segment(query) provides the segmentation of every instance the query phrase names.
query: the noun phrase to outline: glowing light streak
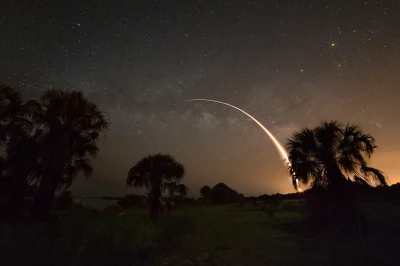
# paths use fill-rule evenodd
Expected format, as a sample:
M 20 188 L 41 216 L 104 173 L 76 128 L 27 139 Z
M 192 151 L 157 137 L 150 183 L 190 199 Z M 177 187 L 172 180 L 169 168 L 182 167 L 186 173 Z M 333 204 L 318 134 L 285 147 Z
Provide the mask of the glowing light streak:
M 291 165 L 289 160 L 288 157 L 287 153 L 284 148 L 279 142 L 267 128 L 263 125 L 255 118 L 243 110 L 233 105 L 220 101 L 213 100 L 209 99 L 192 99 L 184 101 L 187 102 L 199 101 L 212 102 L 222 104 L 233 108 L 241 112 L 246 115 L 250 118 L 259 126 L 260 126 L 267 135 L 271 140 L 282 157 L 286 162 L 289 167 Z
M 233 105 L 220 101 L 209 99 L 192 99 L 184 101 L 186 102 L 190 102 L 199 101 L 212 102 L 217 103 L 228 106 L 237 110 L 241 112 L 250 118 L 259 126 L 260 126 L 270 139 L 271 139 L 278 151 L 286 162 L 287 166 L 291 166 L 291 164 L 288 158 L 288 155 L 284 148 L 268 129 L 263 125 L 255 118 L 243 110 Z M 296 177 L 295 180 L 297 186 L 297 190 L 298 192 L 302 192 L 303 191 L 300 187 L 299 181 Z M 294 178 L 296 176 L 295 172 L 294 174 Z M 292 178 L 289 179 L 292 180 Z

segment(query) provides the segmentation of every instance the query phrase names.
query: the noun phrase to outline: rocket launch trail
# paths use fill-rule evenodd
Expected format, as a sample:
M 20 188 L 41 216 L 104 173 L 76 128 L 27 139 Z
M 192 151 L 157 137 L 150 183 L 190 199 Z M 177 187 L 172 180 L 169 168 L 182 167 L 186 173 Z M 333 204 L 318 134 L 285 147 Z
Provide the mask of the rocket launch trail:
M 213 100 L 209 99 L 192 99 L 184 101 L 186 102 L 190 102 L 199 101 L 212 102 L 217 103 L 228 106 L 237 110 L 241 112 L 253 120 L 267 135 L 271 140 L 280 154 L 282 158 L 286 161 L 287 165 L 290 166 L 290 161 L 289 161 L 287 153 L 284 148 L 279 142 L 267 128 L 263 125 L 255 118 L 248 113 L 241 109 L 233 105 L 220 101 Z

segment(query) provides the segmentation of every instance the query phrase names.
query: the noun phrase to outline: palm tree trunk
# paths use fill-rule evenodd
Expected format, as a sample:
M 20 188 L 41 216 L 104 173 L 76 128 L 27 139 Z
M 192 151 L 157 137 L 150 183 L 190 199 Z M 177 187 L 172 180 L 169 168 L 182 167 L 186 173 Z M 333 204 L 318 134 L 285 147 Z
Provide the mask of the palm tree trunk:
M 50 216 L 53 205 L 54 200 L 54 196 L 58 186 L 62 179 L 62 177 L 67 160 L 71 160 L 71 156 L 63 148 L 63 144 L 56 141 L 55 139 L 52 146 L 49 149 L 47 160 L 47 164 L 44 168 L 44 172 L 42 176 L 40 184 L 32 205 L 30 213 L 30 218 L 35 221 L 46 220 Z
M 352 228 L 356 229 L 358 224 L 358 219 L 357 212 L 358 214 L 358 209 L 356 205 L 356 199 L 354 195 L 348 180 L 346 178 L 342 173 L 338 167 L 333 166 L 331 169 L 332 182 L 329 190 L 330 198 L 331 202 L 336 206 L 333 212 L 334 220 L 340 227 L 345 228 Z
M 57 181 L 54 177 L 52 178 L 48 178 L 42 181 L 40 185 L 31 208 L 30 216 L 32 220 L 43 220 L 47 219 L 50 215 L 53 206 L 54 196 L 55 192 L 57 188 Z
M 346 182 L 346 179 L 342 172 L 336 163 L 334 159 L 330 160 L 326 160 L 329 161 L 325 163 L 326 171 L 327 175 L 329 179 L 329 183 L 330 189 L 338 190 L 342 190 L 343 189 Z
M 161 190 L 160 186 L 155 186 L 151 194 L 150 210 L 150 214 L 149 218 L 155 221 L 157 220 L 160 209 L 160 202 Z
M 9 190 L 4 193 L 2 201 L 3 205 L 1 209 L 2 213 L 2 216 L 10 218 L 18 218 L 22 214 L 24 205 L 24 201 L 27 175 L 23 171 L 19 171 L 11 177 L 11 184 L 7 189 Z
M 30 213 L 30 218 L 35 221 L 44 220 L 49 218 L 53 205 L 54 197 L 56 190 L 58 186 L 58 183 L 62 174 L 62 167 L 58 167 L 55 171 L 49 170 L 43 177 L 33 202 Z

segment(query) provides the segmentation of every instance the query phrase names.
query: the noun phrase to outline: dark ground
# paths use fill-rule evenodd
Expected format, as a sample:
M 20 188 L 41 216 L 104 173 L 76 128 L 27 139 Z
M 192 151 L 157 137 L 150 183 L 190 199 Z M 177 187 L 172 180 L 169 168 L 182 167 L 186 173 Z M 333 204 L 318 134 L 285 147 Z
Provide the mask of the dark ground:
M 276 208 L 266 206 L 268 211 L 260 211 L 262 205 L 246 204 L 243 208 L 235 204 L 216 206 L 206 206 L 194 205 L 182 206 L 172 213 L 161 218 L 156 228 L 148 219 L 146 210 L 124 210 L 115 208 L 99 211 L 85 209 L 56 214 L 48 224 L 28 225 L 21 223 L 0 227 L 0 265 L 227 265 L 380 265 L 398 265 L 398 245 L 400 234 L 400 202 L 370 203 L 363 205 L 368 223 L 361 237 L 357 231 L 353 234 L 344 234 L 334 230 L 318 234 L 310 234 L 304 225 L 303 218 L 304 202 L 283 202 Z

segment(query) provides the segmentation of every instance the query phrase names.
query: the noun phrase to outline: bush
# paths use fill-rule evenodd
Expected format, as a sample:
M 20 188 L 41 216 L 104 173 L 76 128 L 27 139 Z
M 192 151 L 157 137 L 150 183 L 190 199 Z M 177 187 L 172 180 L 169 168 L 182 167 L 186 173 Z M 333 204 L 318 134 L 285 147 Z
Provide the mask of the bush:
M 316 188 L 309 190 L 307 200 L 309 208 L 312 228 L 318 230 L 325 229 L 329 227 L 334 227 L 342 230 L 358 232 L 360 211 L 356 199 L 353 194 L 351 187 L 345 187 L 340 190 L 336 190 L 323 188 Z

